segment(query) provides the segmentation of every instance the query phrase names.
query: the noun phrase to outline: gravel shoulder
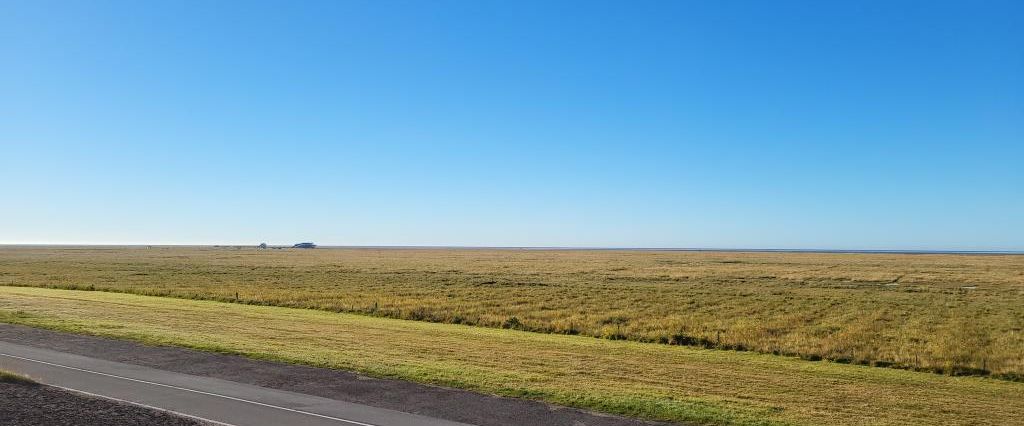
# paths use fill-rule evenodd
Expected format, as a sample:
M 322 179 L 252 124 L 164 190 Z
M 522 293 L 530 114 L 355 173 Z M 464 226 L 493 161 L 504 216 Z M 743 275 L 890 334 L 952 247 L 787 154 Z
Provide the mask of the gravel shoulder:
M 108 360 L 278 389 L 484 426 L 535 425 L 608 426 L 661 425 L 665 424 L 594 413 L 583 410 L 555 406 L 541 402 L 493 396 L 466 391 L 394 380 L 372 378 L 349 372 L 250 359 L 238 356 L 204 352 L 174 347 L 148 346 L 132 342 L 37 329 L 18 325 L 0 324 L 0 340 Z M 75 421 L 71 423 L 24 423 L 29 424 L 92 424 Z M 179 424 L 175 423 L 118 423 L 123 424 Z
M 14 426 L 195 426 L 206 424 L 193 420 L 159 411 L 79 394 L 48 386 L 32 383 L 11 382 L 0 380 L 0 424 Z

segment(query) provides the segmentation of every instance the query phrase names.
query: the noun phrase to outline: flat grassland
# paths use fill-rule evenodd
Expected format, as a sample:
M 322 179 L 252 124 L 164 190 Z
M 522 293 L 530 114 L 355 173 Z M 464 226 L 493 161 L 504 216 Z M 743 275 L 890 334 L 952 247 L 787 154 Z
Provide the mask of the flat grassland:
M 32 248 L 0 247 L 0 285 L 98 290 L 367 314 L 374 316 L 648 342 L 742 350 L 959 375 L 985 375 L 1014 380 L 1024 379 L 1024 255 L 951 255 L 606 251 L 441 249 L 355 249 L 273 250 L 170 247 L 98 248 Z
M 1015 423 L 1024 417 L 1024 383 L 978 377 L 954 377 L 893 369 L 826 362 L 810 362 L 791 357 L 665 345 L 382 318 L 352 314 L 100 292 L 13 287 L 0 287 L 0 321 L 39 327 L 248 355 L 254 357 L 360 371 L 369 374 L 439 384 L 510 396 L 525 397 L 615 413 L 658 419 L 720 424 L 765 424 L 904 425 L 908 424 L 999 425 Z

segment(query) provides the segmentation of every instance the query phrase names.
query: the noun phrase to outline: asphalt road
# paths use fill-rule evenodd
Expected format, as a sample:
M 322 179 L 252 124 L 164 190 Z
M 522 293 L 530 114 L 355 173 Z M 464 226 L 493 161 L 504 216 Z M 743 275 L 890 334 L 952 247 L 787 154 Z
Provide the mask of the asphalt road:
M 290 425 L 301 426 L 421 426 L 455 426 L 464 424 L 386 409 L 207 377 L 203 377 L 110 361 L 0 341 L 0 368 L 28 376 L 41 383 L 86 394 L 162 410 L 216 424 L 234 426 Z

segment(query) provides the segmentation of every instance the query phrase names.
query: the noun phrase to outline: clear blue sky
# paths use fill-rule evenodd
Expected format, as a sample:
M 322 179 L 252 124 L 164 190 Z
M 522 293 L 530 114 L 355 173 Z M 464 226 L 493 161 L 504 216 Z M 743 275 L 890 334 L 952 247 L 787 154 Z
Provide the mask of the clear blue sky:
M 6 1 L 0 3 L 0 230 L 1 243 L 288 243 L 309 240 L 324 244 L 942 249 L 1024 249 L 1024 1 L 852 1 L 848 2 L 684 1 L 419 1 L 231 2 L 185 1 Z

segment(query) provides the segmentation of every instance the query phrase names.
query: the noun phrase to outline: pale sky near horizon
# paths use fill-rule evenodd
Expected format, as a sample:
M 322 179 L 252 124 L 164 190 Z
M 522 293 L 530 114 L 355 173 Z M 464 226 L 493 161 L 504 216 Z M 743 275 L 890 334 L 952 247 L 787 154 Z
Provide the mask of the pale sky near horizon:
M 275 2 L 126 1 L 66 2 L 6 0 L 0 10 L 0 243 L 283 244 L 306 241 L 332 245 L 405 245 L 1024 250 L 1024 25 L 1023 1 L 780 1 L 323 1 Z

